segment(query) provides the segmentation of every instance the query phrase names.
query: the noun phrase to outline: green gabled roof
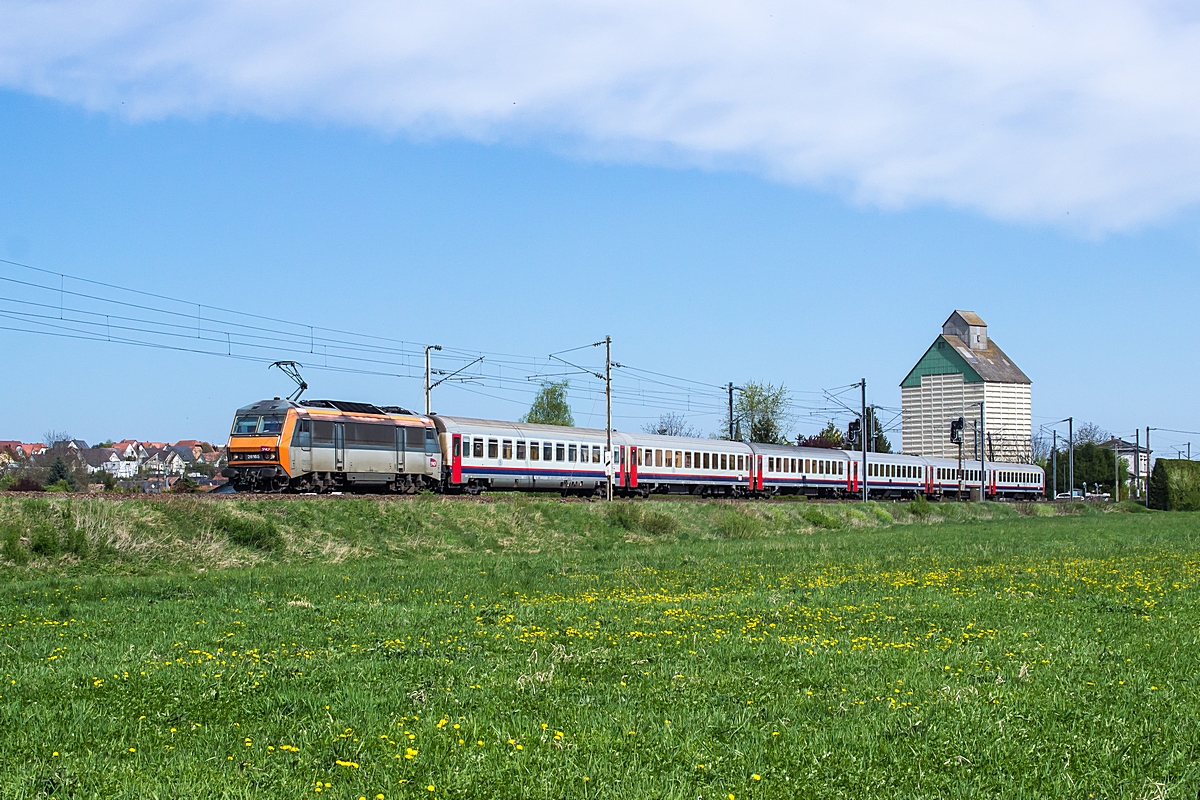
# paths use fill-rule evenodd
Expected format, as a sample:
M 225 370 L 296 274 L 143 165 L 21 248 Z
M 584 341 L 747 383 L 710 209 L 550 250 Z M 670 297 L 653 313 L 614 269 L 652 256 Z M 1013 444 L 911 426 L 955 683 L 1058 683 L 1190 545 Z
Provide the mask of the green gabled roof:
M 922 375 L 962 374 L 964 383 L 984 382 L 1012 384 L 1031 384 L 1030 380 L 1009 358 L 992 339 L 988 338 L 985 350 L 973 350 L 957 336 L 952 334 L 941 334 L 900 385 L 904 388 L 920 386 Z
M 939 336 L 900 384 L 901 388 L 920 387 L 923 375 L 962 374 L 964 383 L 983 382 L 983 378 L 959 353 L 944 335 Z

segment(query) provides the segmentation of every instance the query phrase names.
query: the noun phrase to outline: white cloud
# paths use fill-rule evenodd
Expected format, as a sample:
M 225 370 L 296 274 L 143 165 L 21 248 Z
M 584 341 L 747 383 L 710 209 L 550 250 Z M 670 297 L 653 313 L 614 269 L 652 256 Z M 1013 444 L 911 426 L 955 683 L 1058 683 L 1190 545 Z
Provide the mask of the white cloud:
M 333 121 L 419 136 L 461 136 L 482 140 L 537 138 L 596 157 L 689 163 L 759 171 L 781 181 L 836 187 L 860 201 L 890 207 L 930 202 L 972 208 L 1000 218 L 1076 225 L 1096 232 L 1135 226 L 1163 218 L 1200 198 L 1200 18 L 1181 5 L 1113 0 L 1078 2 L 912 0 L 908 2 L 704 2 L 700 0 L 493 0 L 177 2 L 96 0 L 0 0 L 0 85 L 139 119 L 231 113 Z

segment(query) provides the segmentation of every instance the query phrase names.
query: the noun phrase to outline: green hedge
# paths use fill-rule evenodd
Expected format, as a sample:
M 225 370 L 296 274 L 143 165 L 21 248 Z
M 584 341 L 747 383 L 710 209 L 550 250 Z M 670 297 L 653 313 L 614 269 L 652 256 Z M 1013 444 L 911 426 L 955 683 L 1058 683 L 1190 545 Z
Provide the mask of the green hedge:
M 1184 460 L 1159 458 L 1156 462 L 1151 475 L 1149 500 L 1151 507 L 1163 510 L 1182 511 L 1200 511 L 1200 462 Z

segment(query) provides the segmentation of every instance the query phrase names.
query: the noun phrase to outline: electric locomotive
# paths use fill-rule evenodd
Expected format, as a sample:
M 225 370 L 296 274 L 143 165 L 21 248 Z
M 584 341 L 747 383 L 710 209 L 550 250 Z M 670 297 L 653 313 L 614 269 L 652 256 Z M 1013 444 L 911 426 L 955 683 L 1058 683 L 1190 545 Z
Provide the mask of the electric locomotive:
M 239 492 L 319 492 L 341 491 L 413 493 L 425 489 L 437 490 L 441 483 L 442 461 L 433 420 L 398 407 L 343 401 L 320 400 L 294 401 L 275 398 L 240 408 L 236 413 L 227 449 L 229 465 L 221 472 Z

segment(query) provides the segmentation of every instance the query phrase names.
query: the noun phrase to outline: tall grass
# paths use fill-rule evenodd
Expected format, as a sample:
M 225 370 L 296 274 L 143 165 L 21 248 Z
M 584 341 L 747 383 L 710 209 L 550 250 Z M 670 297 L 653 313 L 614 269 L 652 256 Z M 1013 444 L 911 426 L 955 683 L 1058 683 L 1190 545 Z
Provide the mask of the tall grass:
M 111 500 L 103 498 L 17 498 L 0 496 L 0 569 L 134 572 L 246 566 L 264 562 L 281 563 L 459 554 L 471 552 L 508 553 L 576 552 L 666 541 L 765 538 L 858 528 L 885 528 L 913 524 L 940 524 L 1016 518 L 1029 513 L 1100 513 L 1091 507 L 1019 506 L 1013 504 L 849 503 L 842 504 L 627 501 L 608 504 L 516 495 L 494 495 L 476 502 L 429 496 L 413 498 L 298 498 L 224 499 L 184 496 L 155 499 Z

